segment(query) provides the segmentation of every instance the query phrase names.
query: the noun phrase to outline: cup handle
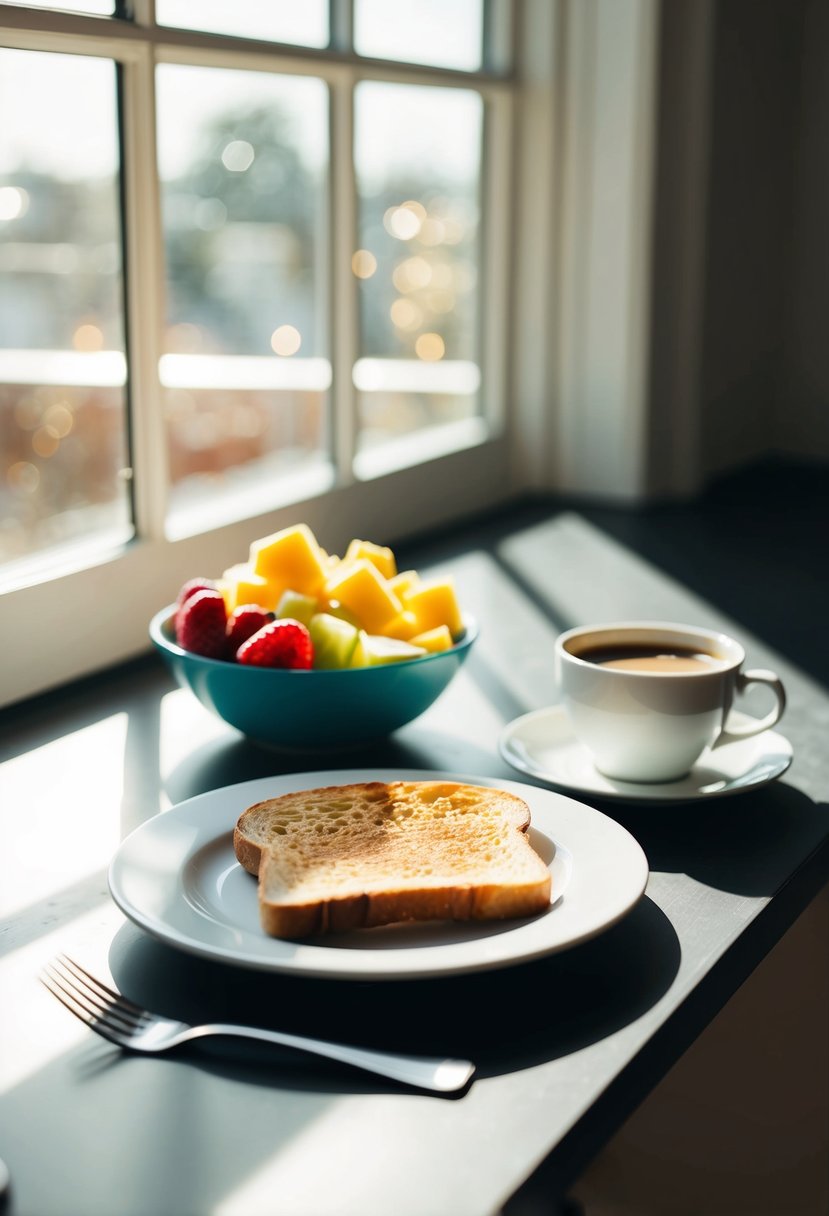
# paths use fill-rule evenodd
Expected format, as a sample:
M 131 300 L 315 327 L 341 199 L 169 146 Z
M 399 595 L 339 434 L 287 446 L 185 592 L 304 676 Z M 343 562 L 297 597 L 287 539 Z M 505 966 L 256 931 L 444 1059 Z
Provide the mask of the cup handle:
M 735 726 L 729 729 L 723 728 L 712 746 L 716 747 L 757 735 L 773 727 L 781 718 L 786 706 L 786 694 L 782 683 L 774 672 L 763 669 L 754 669 L 737 673 L 735 692 L 741 693 L 752 683 L 765 684 L 776 694 L 777 705 L 760 720 L 743 726 Z

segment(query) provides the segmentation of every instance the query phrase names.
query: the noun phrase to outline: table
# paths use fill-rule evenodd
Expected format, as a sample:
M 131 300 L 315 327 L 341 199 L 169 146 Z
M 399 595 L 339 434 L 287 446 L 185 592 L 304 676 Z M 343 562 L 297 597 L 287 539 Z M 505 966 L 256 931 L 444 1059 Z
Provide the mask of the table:
M 571 504 L 533 503 L 398 549 L 406 565 L 454 574 L 463 603 L 479 618 L 482 636 L 458 678 L 425 715 L 380 745 L 313 759 L 260 750 L 213 718 L 151 656 L 4 711 L 0 718 L 0 890 L 3 899 L 0 1154 L 11 1169 L 14 1216 L 143 1216 L 216 1213 L 222 1216 L 481 1216 L 552 1212 L 586 1164 L 704 1028 L 829 877 L 829 697 L 824 686 L 717 606 L 615 536 L 605 517 Z M 646 805 L 594 803 L 634 833 L 650 860 L 648 891 L 630 915 L 601 936 L 559 955 L 504 971 L 413 983 L 356 984 L 265 975 L 214 964 L 173 950 L 126 922 L 108 896 L 105 868 L 120 839 L 144 819 L 195 794 L 245 779 L 318 768 L 401 767 L 523 780 L 497 756 L 497 738 L 507 720 L 557 699 L 550 656 L 555 633 L 574 622 L 644 616 L 714 625 L 738 634 L 753 666 L 774 667 L 787 685 L 790 704 L 780 729 L 794 745 L 795 763 L 780 781 L 744 795 L 665 811 Z M 40 966 L 62 949 L 142 1003 L 175 1016 L 263 1022 L 399 1049 L 467 1055 L 479 1066 L 471 1088 L 451 1099 L 415 1093 L 368 1076 L 246 1048 L 207 1044 L 167 1058 L 124 1057 L 77 1022 L 36 982 Z

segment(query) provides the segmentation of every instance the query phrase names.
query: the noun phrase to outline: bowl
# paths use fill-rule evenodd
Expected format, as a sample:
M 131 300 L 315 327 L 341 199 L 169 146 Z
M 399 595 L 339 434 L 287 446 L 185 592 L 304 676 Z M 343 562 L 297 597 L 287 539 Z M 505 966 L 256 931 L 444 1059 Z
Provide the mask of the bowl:
M 443 692 L 462 665 L 479 633 L 472 617 L 464 616 L 465 630 L 460 640 L 449 650 L 371 667 L 336 670 L 296 670 L 254 667 L 208 658 L 184 650 L 174 641 L 174 605 L 161 609 L 151 620 L 148 634 L 181 687 L 190 689 L 207 709 L 257 743 L 285 750 L 324 750 L 352 746 L 388 735 L 422 714 Z

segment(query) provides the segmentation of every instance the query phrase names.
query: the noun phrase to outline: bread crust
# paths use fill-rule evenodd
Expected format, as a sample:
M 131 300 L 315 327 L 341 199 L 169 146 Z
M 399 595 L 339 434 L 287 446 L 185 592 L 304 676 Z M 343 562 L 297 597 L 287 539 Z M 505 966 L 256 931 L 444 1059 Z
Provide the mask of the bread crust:
M 506 791 L 443 781 L 371 782 L 301 791 L 256 803 L 241 813 L 234 830 L 234 850 L 239 863 L 258 880 L 260 918 L 264 932 L 277 937 L 302 938 L 405 921 L 502 919 L 537 914 L 550 906 L 551 872 L 529 843 L 530 810 L 525 801 Z

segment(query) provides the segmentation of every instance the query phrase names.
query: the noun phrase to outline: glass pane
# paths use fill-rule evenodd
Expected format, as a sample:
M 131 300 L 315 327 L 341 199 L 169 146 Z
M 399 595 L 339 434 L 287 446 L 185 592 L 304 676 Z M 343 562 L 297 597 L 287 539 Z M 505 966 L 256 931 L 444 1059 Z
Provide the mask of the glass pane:
M 483 41 L 483 0 L 387 0 L 355 0 L 354 17 L 354 42 L 357 53 L 362 55 L 464 70 L 481 69 Z
M 330 477 L 327 413 L 331 369 L 327 354 L 324 236 L 328 92 L 321 80 L 167 65 L 158 68 L 158 131 L 167 268 L 167 324 L 161 374 L 166 393 L 167 430 L 173 483 L 172 513 L 223 497 L 229 513 L 231 495 L 255 491 L 275 501 L 286 493 L 289 480 L 304 469 L 313 479 L 323 466 Z
M 183 28 L 319 48 L 327 46 L 329 39 L 328 6 L 327 0 L 249 0 L 236 0 L 231 4 L 224 0 L 201 0 L 195 5 L 192 0 L 156 0 L 156 17 L 159 24 Z
M 115 66 L 110 61 L 0 49 L 0 113 L 6 116 L 0 127 L 0 561 L 31 555 L 59 542 L 125 535 L 129 521 L 128 473 Z
M 360 288 L 360 358 L 353 372 L 359 402 L 358 472 L 366 474 L 369 451 L 406 437 L 410 459 L 418 459 L 410 438 L 417 433 L 431 445 L 435 428 L 453 428 L 469 434 L 467 424 L 479 412 L 479 193 L 483 109 L 480 95 L 470 91 L 362 82 L 355 93 L 355 140 L 360 244 L 351 263 Z
M 40 0 L 4 0 L 4 2 L 25 7 L 35 7 L 53 10 L 74 12 L 98 15 L 112 15 L 115 10 L 113 0 L 51 0 L 51 2 L 40 2 Z

